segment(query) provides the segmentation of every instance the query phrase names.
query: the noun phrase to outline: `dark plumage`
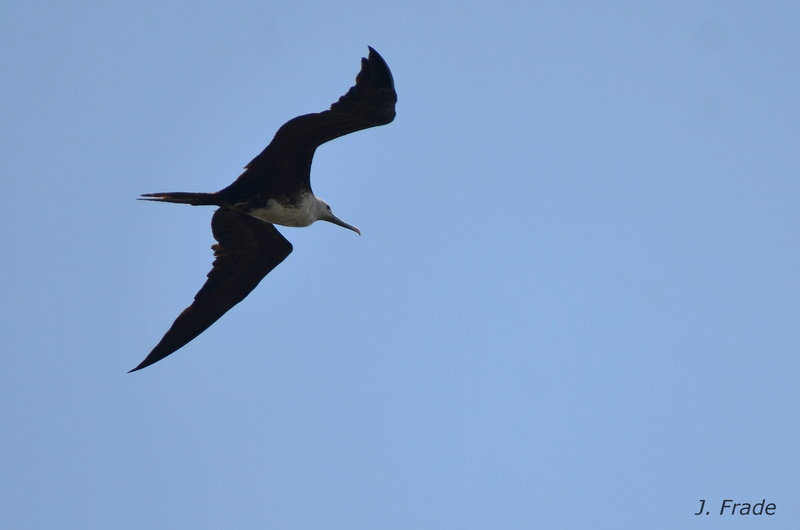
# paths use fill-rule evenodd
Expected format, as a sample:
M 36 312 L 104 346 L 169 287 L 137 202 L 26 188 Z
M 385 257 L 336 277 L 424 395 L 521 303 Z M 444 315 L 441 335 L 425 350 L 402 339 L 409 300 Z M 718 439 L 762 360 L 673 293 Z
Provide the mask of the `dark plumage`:
M 132 372 L 148 366 L 171 354 L 196 337 L 249 294 L 265 276 L 291 253 L 292 246 L 273 225 L 307 226 L 317 220 L 325 220 L 360 233 L 357 229 L 336 217 L 325 202 L 313 195 L 310 183 L 310 170 L 314 152 L 319 145 L 352 132 L 389 123 L 395 118 L 396 95 L 392 75 L 383 58 L 370 46 L 368 59 L 364 59 L 354 86 L 326 111 L 300 116 L 287 122 L 278 130 L 270 144 L 245 167 L 245 171 L 228 187 L 213 193 L 175 192 L 144 194 L 144 200 L 218 206 L 212 218 L 212 234 L 218 243 L 212 246 L 215 258 L 206 282 L 195 297 L 194 302 L 180 314 L 161 340 L 150 353 Z

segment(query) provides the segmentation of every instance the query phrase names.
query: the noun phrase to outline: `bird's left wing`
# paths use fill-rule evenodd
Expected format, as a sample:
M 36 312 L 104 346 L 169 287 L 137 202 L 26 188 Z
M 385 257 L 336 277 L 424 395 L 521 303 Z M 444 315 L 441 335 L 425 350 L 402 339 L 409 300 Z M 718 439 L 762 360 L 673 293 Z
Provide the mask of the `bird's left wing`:
M 132 372 L 148 366 L 166 357 L 192 340 L 214 323 L 226 312 L 246 297 L 270 271 L 283 261 L 292 251 L 292 244 L 283 237 L 273 225 L 244 214 L 229 209 L 218 209 L 212 217 L 212 232 L 218 244 L 213 245 L 215 260 L 206 282 L 196 295 L 193 303 L 180 314 L 161 340 L 144 360 Z

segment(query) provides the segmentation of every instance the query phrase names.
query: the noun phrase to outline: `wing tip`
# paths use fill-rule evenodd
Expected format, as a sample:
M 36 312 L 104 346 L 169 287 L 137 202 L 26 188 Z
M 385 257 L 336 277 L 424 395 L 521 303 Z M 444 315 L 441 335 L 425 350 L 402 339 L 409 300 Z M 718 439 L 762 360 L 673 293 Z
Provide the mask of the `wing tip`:
M 370 65 L 383 79 L 380 80 L 382 85 L 389 85 L 387 86 L 382 86 L 379 88 L 394 88 L 394 84 L 393 77 L 386 61 L 373 47 L 368 46 L 369 53 L 367 58 L 363 58 L 362 61 Z
M 369 51 L 368 58 L 362 58 L 362 68 L 356 78 L 356 85 L 365 84 L 377 96 L 392 104 L 396 103 L 397 97 L 393 75 L 388 65 L 381 55 L 372 47 L 368 46 Z M 392 121 L 394 114 L 392 117 L 382 123 L 388 123 Z
M 146 367 L 152 363 L 145 363 L 145 361 L 142 361 L 139 365 L 132 369 L 127 372 L 128 374 L 133 373 L 142 369 Z
M 368 59 L 372 60 L 373 59 L 378 59 L 384 62 L 386 62 L 385 61 L 381 55 L 372 46 L 368 45 L 368 49 L 369 51 L 368 55 Z
M 155 348 L 141 363 L 126 373 L 132 373 L 138 371 L 151 365 L 165 358 L 169 354 L 165 355 L 154 355 Z

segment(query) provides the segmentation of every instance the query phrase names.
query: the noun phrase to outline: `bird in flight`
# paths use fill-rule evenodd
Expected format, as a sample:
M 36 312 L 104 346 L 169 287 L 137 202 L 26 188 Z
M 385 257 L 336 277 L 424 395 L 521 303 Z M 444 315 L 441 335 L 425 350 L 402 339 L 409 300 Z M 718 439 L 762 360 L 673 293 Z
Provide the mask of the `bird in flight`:
M 314 153 L 321 144 L 353 132 L 390 123 L 394 118 L 397 98 L 392 75 L 385 60 L 370 46 L 368 58 L 363 58 L 354 86 L 326 111 L 299 116 L 281 126 L 268 146 L 246 166 L 244 172 L 228 187 L 213 193 L 174 192 L 143 194 L 142 200 L 199 205 L 217 206 L 211 221 L 212 234 L 217 243 L 212 246 L 214 261 L 205 283 L 195 296 L 194 301 L 180 314 L 161 340 L 148 355 L 132 372 L 145 368 L 178 350 L 199 335 L 251 292 L 264 277 L 290 254 L 293 248 L 290 242 L 280 234 L 274 225 L 305 227 L 318 220 L 328 221 L 361 234 L 359 229 L 343 221 L 333 214 L 329 205 L 313 194 L 310 183 L 310 170 Z

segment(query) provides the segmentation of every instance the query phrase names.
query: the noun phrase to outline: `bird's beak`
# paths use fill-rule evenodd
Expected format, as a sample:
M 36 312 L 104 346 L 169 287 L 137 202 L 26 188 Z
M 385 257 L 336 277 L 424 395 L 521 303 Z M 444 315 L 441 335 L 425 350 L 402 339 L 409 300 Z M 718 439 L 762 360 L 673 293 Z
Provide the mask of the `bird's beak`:
M 348 229 L 353 231 L 360 235 L 361 235 L 360 230 L 356 227 L 349 224 L 343 221 L 336 216 L 331 213 L 330 212 L 328 217 L 324 218 L 324 220 Z

